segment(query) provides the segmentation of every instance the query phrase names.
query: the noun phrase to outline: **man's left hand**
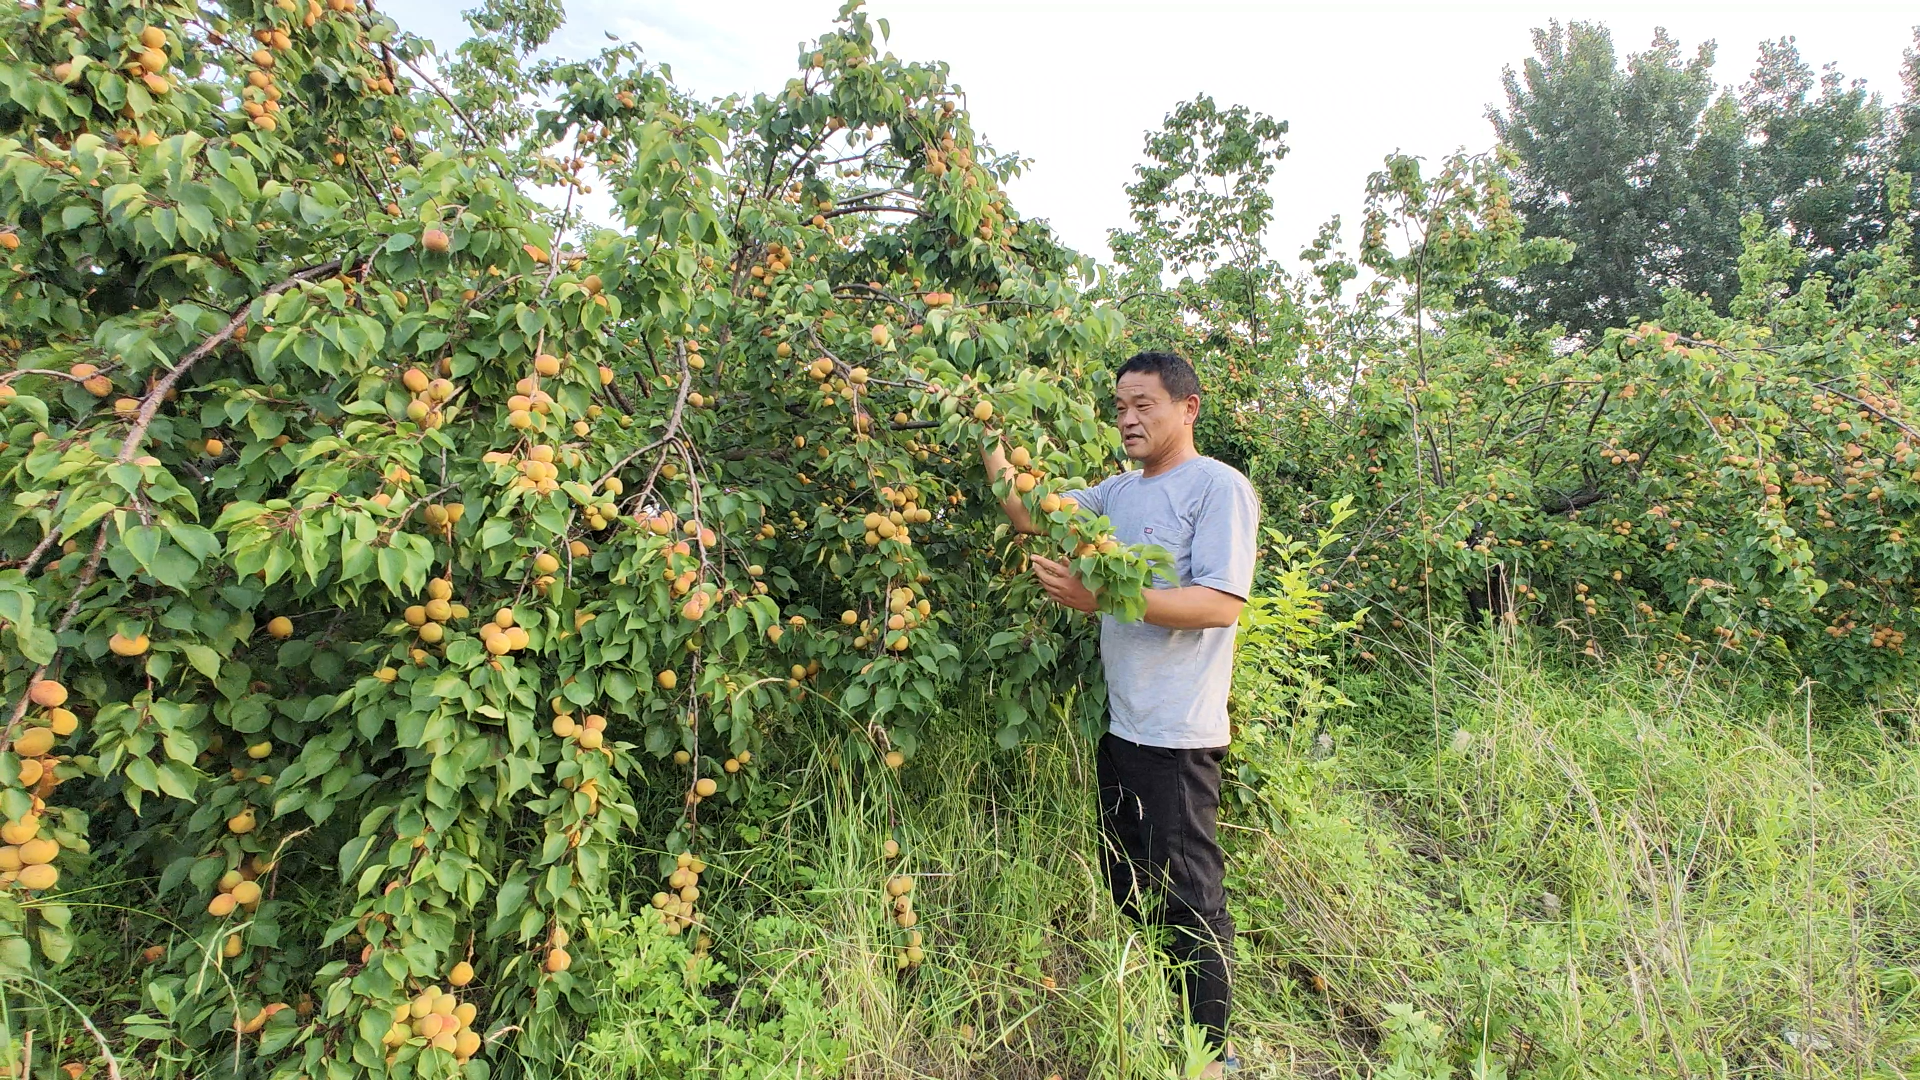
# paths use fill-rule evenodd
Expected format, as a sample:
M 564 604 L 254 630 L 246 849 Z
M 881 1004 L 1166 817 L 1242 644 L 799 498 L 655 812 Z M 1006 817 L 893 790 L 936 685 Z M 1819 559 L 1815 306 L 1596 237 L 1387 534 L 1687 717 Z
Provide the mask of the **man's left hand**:
M 1088 613 L 1094 612 L 1097 607 L 1097 598 L 1073 573 L 1067 564 L 1033 554 L 1030 558 L 1036 576 L 1050 598 L 1065 607 Z

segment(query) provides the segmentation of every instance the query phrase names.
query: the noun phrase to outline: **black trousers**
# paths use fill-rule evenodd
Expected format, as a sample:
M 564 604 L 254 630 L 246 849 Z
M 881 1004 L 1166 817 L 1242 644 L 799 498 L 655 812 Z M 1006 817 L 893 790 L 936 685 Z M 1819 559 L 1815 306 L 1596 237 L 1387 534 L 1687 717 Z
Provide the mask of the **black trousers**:
M 1231 1001 L 1230 956 L 1235 927 L 1226 907 L 1223 852 L 1216 839 L 1216 820 L 1220 797 L 1220 767 L 1227 748 L 1175 749 L 1140 745 L 1107 733 L 1100 741 L 1095 759 L 1104 838 L 1102 866 L 1115 902 L 1126 916 L 1143 925 L 1169 928 L 1168 951 L 1177 966 L 1174 990 L 1186 1000 L 1190 1022 L 1205 1029 L 1211 1044 L 1223 1052 Z

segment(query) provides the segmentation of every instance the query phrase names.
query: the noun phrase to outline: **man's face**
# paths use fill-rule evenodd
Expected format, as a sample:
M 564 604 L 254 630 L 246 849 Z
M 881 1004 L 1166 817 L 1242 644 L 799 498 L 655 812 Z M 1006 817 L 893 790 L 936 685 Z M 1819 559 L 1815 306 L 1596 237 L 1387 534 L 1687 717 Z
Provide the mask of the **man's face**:
M 1177 401 L 1172 399 L 1157 373 L 1130 372 L 1120 377 L 1115 390 L 1116 420 L 1126 455 L 1133 460 L 1148 460 L 1184 443 L 1191 437 L 1191 427 L 1198 415 L 1199 400 L 1196 396 Z

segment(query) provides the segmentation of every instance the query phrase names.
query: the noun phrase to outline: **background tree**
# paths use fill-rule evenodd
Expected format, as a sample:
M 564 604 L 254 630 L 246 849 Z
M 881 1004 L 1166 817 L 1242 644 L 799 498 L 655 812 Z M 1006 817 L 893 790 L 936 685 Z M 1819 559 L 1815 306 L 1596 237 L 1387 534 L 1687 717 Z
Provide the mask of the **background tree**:
M 1111 231 L 1109 239 L 1120 272 L 1108 287 L 1138 328 L 1130 337 L 1134 347 L 1172 349 L 1194 361 L 1208 392 L 1198 434 L 1211 453 L 1250 474 L 1272 465 L 1262 458 L 1267 442 L 1260 430 L 1261 392 L 1284 376 L 1279 367 L 1297 336 L 1297 316 L 1284 270 L 1270 258 L 1263 236 L 1272 216 L 1270 185 L 1277 164 L 1286 155 L 1286 123 L 1239 105 L 1221 109 L 1210 96 L 1176 104 L 1159 129 L 1146 135 L 1136 181 L 1126 187 L 1134 229 Z
M 1721 218 L 1697 202 L 1695 167 L 1719 156 L 1710 148 L 1700 162 L 1700 118 L 1712 97 L 1713 45 L 1704 43 L 1691 58 L 1683 57 L 1679 43 L 1660 31 L 1647 51 L 1631 56 L 1622 70 L 1609 31 L 1595 23 L 1555 24 L 1534 33 L 1536 55 L 1505 75 L 1508 109 L 1490 114 L 1501 141 L 1515 156 L 1514 204 L 1531 236 L 1564 238 L 1574 244 L 1573 258 L 1563 266 L 1521 275 L 1514 283 L 1513 308 L 1536 323 L 1560 323 L 1576 334 L 1621 322 L 1656 305 L 1662 289 L 1681 282 L 1681 259 L 1704 239 L 1687 228 L 1696 221 L 1709 226 Z M 1724 139 L 1724 113 L 1715 139 Z
M 1739 92 L 1714 87 L 1710 73 L 1716 50 L 1710 41 L 1684 60 L 1678 43 L 1660 31 L 1650 48 L 1619 63 L 1605 26 L 1576 22 L 1535 32 L 1536 55 L 1505 75 L 1507 107 L 1489 114 L 1503 145 L 1514 153 L 1514 196 L 1529 236 L 1566 238 L 1575 248 L 1565 266 L 1539 266 L 1490 290 L 1500 305 L 1539 326 L 1558 325 L 1581 337 L 1658 312 L 1667 289 L 1683 289 L 1722 307 L 1740 288 L 1734 268 L 1742 247 L 1739 219 L 1756 211 L 1769 228 L 1786 228 L 1809 257 L 1806 270 L 1846 276 L 1846 256 L 1870 252 L 1888 228 L 1883 176 L 1890 163 L 1891 118 L 1879 99 L 1830 68 L 1818 76 L 1803 62 L 1791 38 L 1762 43 L 1756 69 Z

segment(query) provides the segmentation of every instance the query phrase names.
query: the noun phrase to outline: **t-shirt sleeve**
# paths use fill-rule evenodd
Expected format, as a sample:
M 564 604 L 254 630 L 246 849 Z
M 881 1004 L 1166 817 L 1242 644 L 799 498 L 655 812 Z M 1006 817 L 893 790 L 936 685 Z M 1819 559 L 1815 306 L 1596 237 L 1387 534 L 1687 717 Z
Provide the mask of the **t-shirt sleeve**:
M 1082 490 L 1063 492 L 1062 494 L 1073 499 L 1083 508 L 1096 517 L 1105 513 L 1106 489 L 1117 477 L 1109 477 L 1099 483 Z
M 1203 496 L 1196 516 L 1191 545 L 1191 584 L 1210 587 L 1243 599 L 1250 597 L 1256 560 L 1259 511 L 1257 499 L 1250 485 L 1236 476 L 1211 483 Z

